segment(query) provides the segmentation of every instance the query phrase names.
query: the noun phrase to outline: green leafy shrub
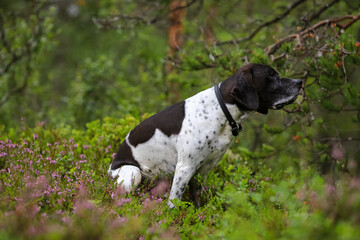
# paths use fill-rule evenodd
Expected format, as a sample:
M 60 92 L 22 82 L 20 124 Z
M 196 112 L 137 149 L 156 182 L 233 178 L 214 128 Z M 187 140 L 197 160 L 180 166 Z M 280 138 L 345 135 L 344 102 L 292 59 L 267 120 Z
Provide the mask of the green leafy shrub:
M 357 213 L 360 207 L 360 187 L 358 179 L 353 178 L 333 184 L 309 168 L 299 174 L 290 167 L 286 170 L 273 169 L 263 163 L 262 157 L 243 146 L 240 155 L 229 151 L 214 170 L 210 172 L 203 186 L 203 206 L 196 209 L 185 194 L 183 201 L 173 201 L 177 208 L 168 210 L 166 195 L 156 195 L 156 186 L 147 182 L 131 194 L 125 195 L 114 183 L 107 174 L 107 169 L 119 143 L 139 121 L 132 116 L 127 116 L 121 119 L 107 118 L 102 122 L 94 121 L 87 124 L 87 129 L 79 130 L 66 126 L 55 128 L 42 124 L 30 129 L 25 125 L 21 128 L 6 130 L 1 127 L 0 150 L 1 169 L 0 174 L 0 237 L 5 238 L 30 238 L 35 239 L 54 238 L 59 239 L 78 238 L 101 238 L 105 239 L 122 238 L 171 238 L 212 239 L 217 238 L 236 239 L 240 238 L 253 239 L 352 239 L 359 234 L 358 224 L 360 220 Z M 272 146 L 263 146 L 265 154 L 273 151 Z

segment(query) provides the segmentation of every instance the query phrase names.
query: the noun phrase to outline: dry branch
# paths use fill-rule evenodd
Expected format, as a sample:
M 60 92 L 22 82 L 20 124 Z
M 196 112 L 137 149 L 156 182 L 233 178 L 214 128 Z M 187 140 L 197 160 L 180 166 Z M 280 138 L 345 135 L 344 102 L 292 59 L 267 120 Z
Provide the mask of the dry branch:
M 349 27 L 360 19 L 360 14 L 356 15 L 348 15 L 337 18 L 331 19 L 323 20 L 315 24 L 311 27 L 304 30 L 300 32 L 295 34 L 291 34 L 287 36 L 282 38 L 275 43 L 271 45 L 265 49 L 265 54 L 270 55 L 276 52 L 276 51 L 283 43 L 291 40 L 296 39 L 298 40 L 299 44 L 301 44 L 301 39 L 304 39 L 310 36 L 310 33 L 312 33 L 317 29 L 321 27 L 325 27 L 331 25 L 336 24 L 336 28 L 337 27 L 343 30 L 347 29 Z M 342 25 L 343 24 L 339 24 L 346 19 L 351 19 L 348 21 Z

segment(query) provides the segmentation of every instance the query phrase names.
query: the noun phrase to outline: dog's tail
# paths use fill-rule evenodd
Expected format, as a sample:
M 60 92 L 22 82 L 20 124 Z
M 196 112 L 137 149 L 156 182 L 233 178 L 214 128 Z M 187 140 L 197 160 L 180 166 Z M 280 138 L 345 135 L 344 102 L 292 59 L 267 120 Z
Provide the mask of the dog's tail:
M 117 184 L 118 184 L 123 187 L 123 188 L 127 194 L 128 193 L 135 189 L 138 184 L 140 184 L 141 180 L 141 172 L 139 168 L 135 166 L 131 165 L 123 165 L 123 166 L 117 169 L 113 170 L 111 170 L 111 165 L 108 171 L 112 178 L 117 178 Z

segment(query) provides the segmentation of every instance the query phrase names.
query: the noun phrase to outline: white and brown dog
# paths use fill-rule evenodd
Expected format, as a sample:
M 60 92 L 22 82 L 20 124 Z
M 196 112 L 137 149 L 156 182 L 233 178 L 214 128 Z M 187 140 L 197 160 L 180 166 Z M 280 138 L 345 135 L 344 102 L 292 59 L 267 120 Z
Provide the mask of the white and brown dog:
M 198 185 L 193 176 L 200 174 L 205 178 L 209 172 L 219 161 L 229 147 L 234 135 L 236 136 L 241 129 L 241 123 L 253 110 L 265 114 L 271 109 L 278 109 L 295 101 L 302 86 L 302 81 L 297 79 L 281 78 L 277 72 L 269 66 L 261 64 L 247 64 L 241 68 L 233 75 L 218 85 L 203 91 L 148 118 L 132 130 L 127 136 L 121 145 L 109 170 L 112 177 L 117 177 L 117 183 L 122 185 L 128 193 L 140 183 L 142 177 L 151 179 L 157 176 L 169 176 L 173 177 L 169 200 L 169 207 L 175 207 L 171 201 L 176 198 L 181 199 L 186 186 L 189 185 L 191 195 L 196 204 L 199 205 Z

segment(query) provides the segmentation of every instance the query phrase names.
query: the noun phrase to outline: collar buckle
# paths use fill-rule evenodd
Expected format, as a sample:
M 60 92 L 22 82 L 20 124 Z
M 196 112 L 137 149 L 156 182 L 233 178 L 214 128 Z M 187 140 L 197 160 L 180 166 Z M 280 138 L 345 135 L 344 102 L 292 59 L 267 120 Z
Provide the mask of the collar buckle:
M 237 135 L 242 131 L 242 127 L 241 124 L 240 124 L 233 122 L 235 123 L 231 125 L 232 129 L 232 131 L 231 129 L 233 135 L 235 136 L 239 136 Z

